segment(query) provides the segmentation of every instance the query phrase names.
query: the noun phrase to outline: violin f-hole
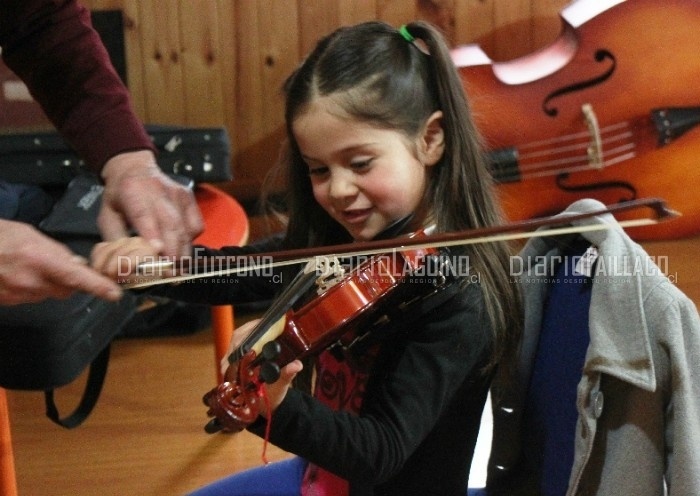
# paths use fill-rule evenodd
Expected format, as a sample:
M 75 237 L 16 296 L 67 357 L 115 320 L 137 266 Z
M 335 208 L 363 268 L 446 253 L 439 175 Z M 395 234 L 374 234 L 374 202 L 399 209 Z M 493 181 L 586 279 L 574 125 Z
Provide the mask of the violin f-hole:
M 611 52 L 605 49 L 599 49 L 595 51 L 593 59 L 597 62 L 602 63 L 609 60 L 611 66 L 603 73 L 590 79 L 578 82 L 572 84 L 556 90 L 547 95 L 542 104 L 542 108 L 545 114 L 551 117 L 556 117 L 559 112 L 558 107 L 550 106 L 550 102 L 556 98 L 569 93 L 577 92 L 602 83 L 611 77 L 616 68 L 616 58 Z

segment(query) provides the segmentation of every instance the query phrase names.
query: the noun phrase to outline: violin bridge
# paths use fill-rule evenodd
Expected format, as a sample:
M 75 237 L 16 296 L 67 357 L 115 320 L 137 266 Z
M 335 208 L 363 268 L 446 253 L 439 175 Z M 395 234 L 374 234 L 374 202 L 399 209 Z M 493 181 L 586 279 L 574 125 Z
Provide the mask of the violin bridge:
M 317 292 L 319 295 L 324 293 L 333 286 L 340 282 L 345 277 L 345 270 L 337 256 L 318 256 L 315 258 L 316 272 L 318 276 L 316 280 Z

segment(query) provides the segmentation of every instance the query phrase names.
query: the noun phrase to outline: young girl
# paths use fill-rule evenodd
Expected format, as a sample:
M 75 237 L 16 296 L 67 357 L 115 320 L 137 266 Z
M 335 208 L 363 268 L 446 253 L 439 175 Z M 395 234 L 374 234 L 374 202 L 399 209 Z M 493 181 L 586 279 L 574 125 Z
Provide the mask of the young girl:
M 197 495 L 413 495 L 465 495 L 480 419 L 494 366 L 514 347 L 520 328 L 520 306 L 516 285 L 510 284 L 508 274 L 509 248 L 501 243 L 484 243 L 451 250 L 447 259 L 468 260 L 469 273 L 460 272 L 447 280 L 455 289 L 449 298 L 422 300 L 384 329 L 361 361 L 340 359 L 327 350 L 315 358 L 316 385 L 311 395 L 289 386 L 302 365 L 296 360 L 284 367 L 279 381 L 267 387 L 270 406 L 248 429 L 262 436 L 270 417 L 270 441 L 298 457 L 230 477 L 193 493 Z M 339 29 L 323 39 L 286 82 L 287 151 L 283 165 L 286 171 L 288 226 L 284 239 L 259 246 L 205 251 L 209 255 L 233 255 L 283 247 L 307 247 L 403 236 L 432 224 L 440 232 L 480 228 L 501 223 L 488 173 L 461 84 L 447 46 L 437 30 L 423 22 L 414 22 L 398 30 L 377 21 Z M 269 279 L 240 277 L 238 284 L 210 284 L 206 280 L 160 289 L 161 293 L 171 297 L 213 303 L 269 298 L 280 288 Z M 115 274 L 117 253 L 144 254 L 153 248 L 134 240 L 100 245 L 94 253 L 94 264 L 106 273 Z

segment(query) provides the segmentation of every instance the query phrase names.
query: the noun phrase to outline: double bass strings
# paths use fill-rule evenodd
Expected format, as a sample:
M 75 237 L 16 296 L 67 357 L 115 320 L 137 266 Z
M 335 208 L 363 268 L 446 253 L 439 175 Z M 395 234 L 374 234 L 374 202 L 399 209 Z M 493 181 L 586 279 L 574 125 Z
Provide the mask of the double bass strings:
M 517 171 L 510 171 L 517 174 L 523 179 L 529 179 L 596 169 L 601 168 L 591 163 L 589 152 L 592 140 L 590 132 L 582 131 L 549 139 L 540 140 L 516 146 L 518 153 Z M 651 144 L 644 144 L 645 139 L 653 132 L 651 118 L 645 123 L 643 119 L 639 119 L 612 124 L 600 129 L 600 141 L 602 145 L 602 167 L 608 167 L 633 158 L 639 154 L 640 149 L 653 148 Z M 509 173 L 507 168 L 500 173 Z

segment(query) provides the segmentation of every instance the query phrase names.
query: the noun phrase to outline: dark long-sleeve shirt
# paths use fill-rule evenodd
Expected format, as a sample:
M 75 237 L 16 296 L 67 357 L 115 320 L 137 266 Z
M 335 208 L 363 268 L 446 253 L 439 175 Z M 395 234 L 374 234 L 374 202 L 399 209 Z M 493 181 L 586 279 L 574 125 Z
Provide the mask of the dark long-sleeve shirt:
M 465 285 L 452 297 L 435 305 L 417 306 L 389 327 L 388 338 L 379 342 L 378 354 L 372 365 L 359 413 L 333 410 L 301 390 L 290 390 L 272 417 L 270 439 L 274 444 L 348 480 L 351 495 L 449 496 L 466 494 L 468 476 L 490 378 L 483 370 L 489 358 L 493 342 L 480 284 L 474 282 Z M 158 293 L 181 299 L 222 303 L 270 297 L 282 286 L 275 276 L 266 277 L 232 276 L 196 281 L 159 289 Z M 208 255 L 232 255 L 274 249 L 274 242 L 264 245 L 206 251 Z M 265 431 L 265 420 L 261 418 L 249 428 L 262 437 Z

